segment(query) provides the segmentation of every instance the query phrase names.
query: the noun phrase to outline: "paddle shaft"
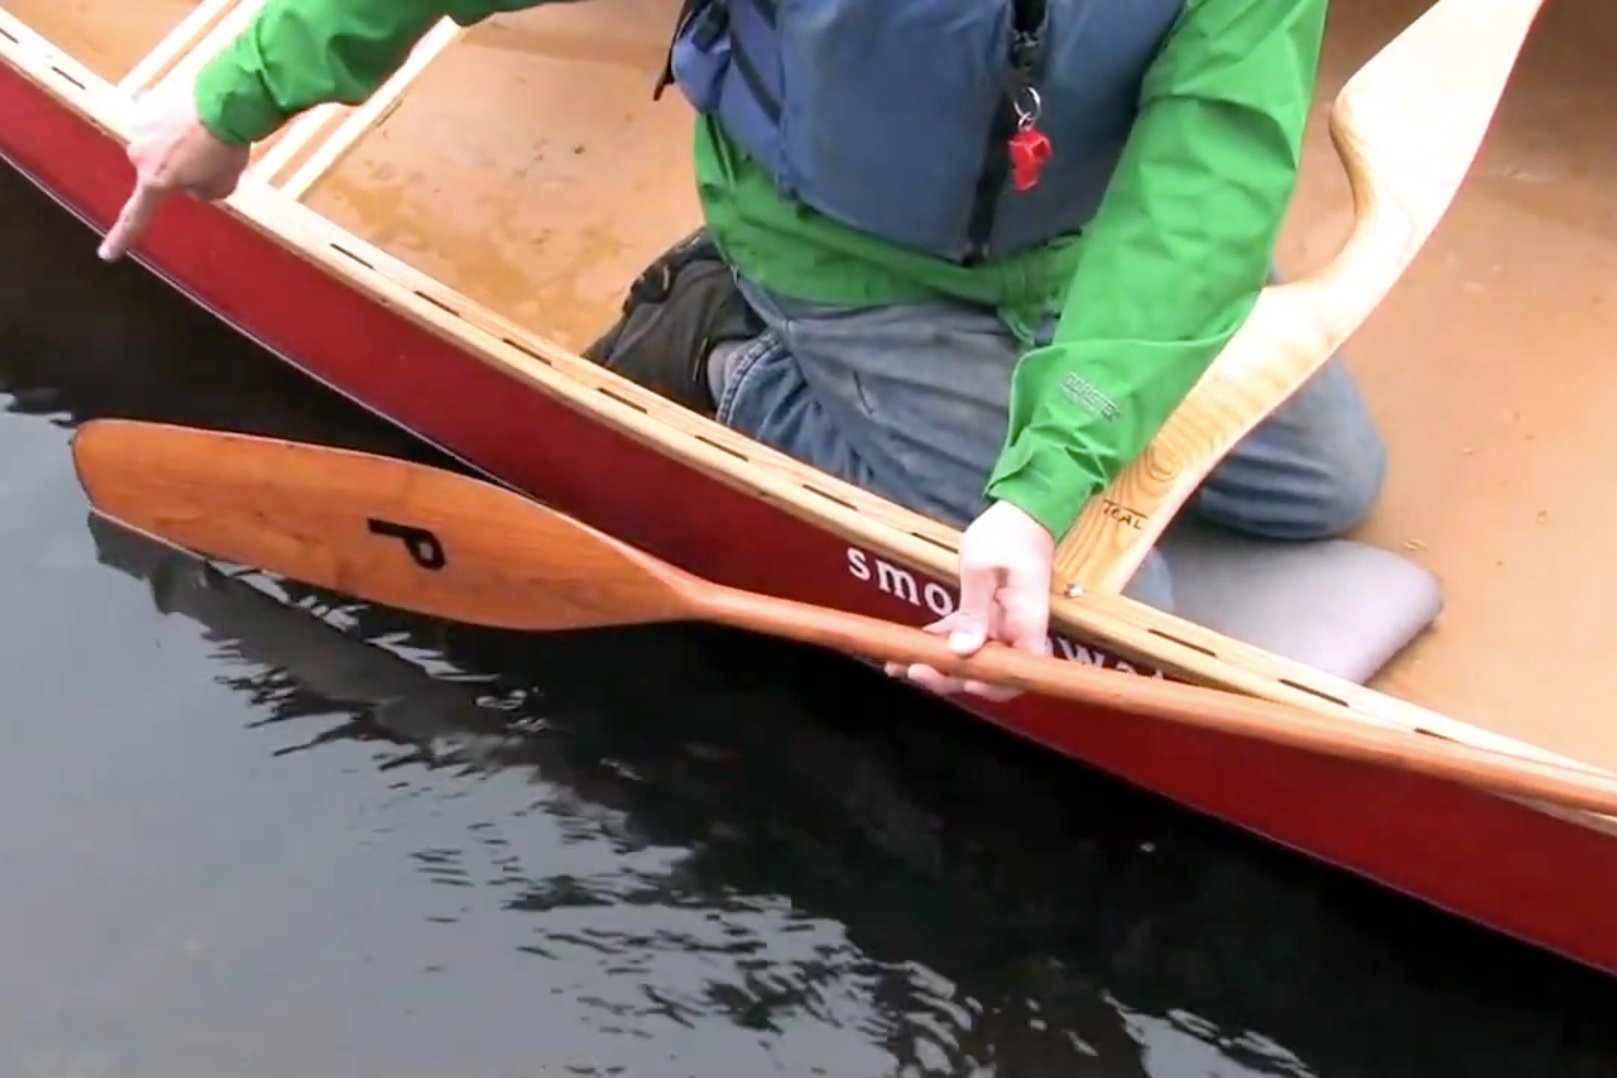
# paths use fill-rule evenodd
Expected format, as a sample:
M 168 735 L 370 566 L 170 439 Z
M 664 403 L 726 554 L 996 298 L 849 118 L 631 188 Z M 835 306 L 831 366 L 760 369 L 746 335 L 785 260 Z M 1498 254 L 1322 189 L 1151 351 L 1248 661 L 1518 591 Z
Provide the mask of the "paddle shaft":
M 943 672 L 1080 703 L 1123 714 L 1167 721 L 1326 755 L 1414 772 L 1474 787 L 1604 813 L 1617 814 L 1617 777 L 1507 755 L 1421 734 L 1314 716 L 1295 707 L 1198 686 L 1130 674 L 1033 654 L 990 643 L 968 660 L 955 655 L 940 635 L 870 617 L 703 583 L 701 619 L 885 661 L 928 664 Z

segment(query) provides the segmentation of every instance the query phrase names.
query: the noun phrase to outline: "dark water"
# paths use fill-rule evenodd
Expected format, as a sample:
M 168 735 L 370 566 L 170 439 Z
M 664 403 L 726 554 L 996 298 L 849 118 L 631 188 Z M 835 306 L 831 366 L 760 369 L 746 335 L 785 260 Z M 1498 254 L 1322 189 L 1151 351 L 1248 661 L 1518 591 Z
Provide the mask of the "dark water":
M 643 1075 L 1586 1076 L 1617 1074 L 1617 985 L 1271 849 L 980 728 L 854 664 L 769 641 L 702 629 L 657 629 L 527 638 L 435 624 L 255 577 L 231 578 L 88 519 L 65 445 L 75 422 L 110 413 L 270 432 L 422 456 L 422 450 L 254 350 L 134 266 L 100 267 L 91 234 L 0 168 L 0 700 L 0 1078 Z

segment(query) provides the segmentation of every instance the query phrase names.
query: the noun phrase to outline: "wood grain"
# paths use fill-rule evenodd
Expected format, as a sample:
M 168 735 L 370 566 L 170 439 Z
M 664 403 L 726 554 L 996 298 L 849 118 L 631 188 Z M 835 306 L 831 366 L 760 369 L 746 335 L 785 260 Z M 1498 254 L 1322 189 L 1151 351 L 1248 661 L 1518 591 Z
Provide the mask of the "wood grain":
M 1117 592 L 1124 587 L 1174 516 L 1209 472 L 1239 440 L 1304 384 L 1373 311 L 1408 267 L 1441 219 L 1471 167 L 1543 0 L 1438 0 L 1350 79 L 1336 100 L 1330 129 L 1353 190 L 1356 224 L 1334 261 L 1306 279 L 1266 289 L 1249 319 L 1141 455 L 1082 514 L 1058 547 L 1054 569 L 1059 588 Z
M 72 440 L 76 469 L 96 512 L 163 540 L 215 557 L 252 565 L 373 601 L 452 619 L 505 628 L 548 630 L 679 620 L 705 620 L 887 661 L 927 663 L 947 671 L 1145 719 L 1163 720 L 1427 775 L 1501 793 L 1542 799 L 1561 806 L 1617 813 L 1617 776 L 1450 744 L 1430 737 L 1317 718 L 1294 708 L 1186 684 L 1150 679 L 991 645 L 967 660 L 952 655 L 942 637 L 879 619 L 735 589 L 702 580 L 512 491 L 412 462 L 284 440 L 124 420 L 95 420 L 83 425 Z
M 375 602 L 453 620 L 502 628 L 539 631 L 677 619 L 693 607 L 682 572 L 502 487 L 383 456 L 236 434 L 115 421 L 95 421 L 77 431 L 72 448 L 80 480 L 97 512 L 157 538 L 239 564 L 257 566 Z

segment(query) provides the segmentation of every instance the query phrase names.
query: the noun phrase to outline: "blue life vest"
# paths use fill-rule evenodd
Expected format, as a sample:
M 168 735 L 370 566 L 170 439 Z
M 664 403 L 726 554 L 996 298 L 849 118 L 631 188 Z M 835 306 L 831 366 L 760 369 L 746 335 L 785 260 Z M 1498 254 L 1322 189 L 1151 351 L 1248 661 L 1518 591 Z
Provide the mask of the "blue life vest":
M 1081 229 L 1099 204 L 1135 120 L 1141 83 L 1187 0 L 686 0 L 659 90 L 673 80 L 698 111 L 714 116 L 731 139 L 768 170 L 781 192 L 848 226 L 921 251 L 966 263 L 1027 248 Z M 1036 114 L 1036 130 L 1048 136 L 1051 153 L 1031 190 L 1012 190 L 1009 141 Z

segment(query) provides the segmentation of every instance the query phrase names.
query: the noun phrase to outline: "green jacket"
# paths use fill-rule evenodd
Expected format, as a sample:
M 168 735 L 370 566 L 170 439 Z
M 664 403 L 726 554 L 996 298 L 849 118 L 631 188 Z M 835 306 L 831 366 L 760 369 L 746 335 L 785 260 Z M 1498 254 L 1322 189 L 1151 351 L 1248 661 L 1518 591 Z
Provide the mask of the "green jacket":
M 1328 0 L 1190 0 L 1142 87 L 1141 113 L 1105 198 L 1083 233 L 1013 257 L 967 267 L 925 256 L 853 231 L 780 196 L 767 177 L 704 118 L 696 123 L 695 170 L 707 223 L 724 252 L 743 272 L 771 290 L 813 302 L 861 304 L 914 300 L 942 294 L 992 305 L 1026 344 L 1043 315 L 1060 315 L 1052 343 L 1027 350 L 1014 373 L 1006 444 L 988 481 L 987 495 L 1022 506 L 1059 539 L 1089 500 L 1135 458 L 1243 323 L 1267 280 L 1275 243 L 1295 186 L 1303 131 L 1312 97 Z M 216 135 L 230 142 L 256 141 L 302 110 L 325 101 L 361 102 L 397 68 L 415 42 L 443 15 L 468 26 L 497 12 L 535 7 L 539 0 L 268 0 L 253 23 L 200 73 L 197 91 L 201 119 Z

